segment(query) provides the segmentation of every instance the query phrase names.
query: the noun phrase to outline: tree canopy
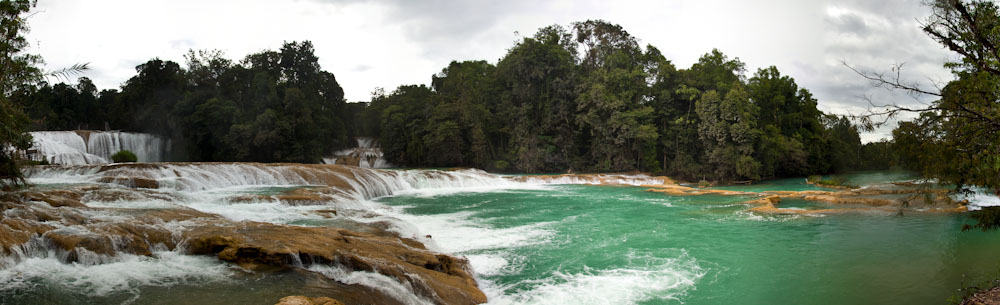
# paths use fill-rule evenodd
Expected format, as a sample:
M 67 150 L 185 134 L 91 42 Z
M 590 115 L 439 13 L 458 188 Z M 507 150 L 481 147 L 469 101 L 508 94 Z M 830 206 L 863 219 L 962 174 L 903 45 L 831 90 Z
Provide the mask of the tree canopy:
M 278 51 L 264 51 L 246 56 L 242 61 L 236 62 L 226 58 L 218 51 L 192 51 L 185 55 L 186 65 L 154 58 L 136 67 L 137 74 L 125 82 L 119 90 L 106 90 L 98 92 L 89 79 L 81 78 L 76 86 L 59 83 L 54 85 L 45 84 L 22 92 L 20 98 L 30 114 L 32 128 L 37 130 L 112 129 L 159 134 L 171 138 L 177 154 L 173 159 L 205 161 L 318 162 L 331 151 L 349 146 L 351 137 L 361 135 L 361 127 L 352 123 L 360 113 L 360 109 L 347 107 L 343 91 L 333 74 L 321 69 L 311 42 L 286 42 Z
M 503 172 L 626 171 L 654 172 L 691 180 L 738 181 L 825 173 L 864 168 L 863 148 L 856 127 L 846 118 L 821 113 L 811 93 L 772 65 L 747 76 L 744 62 L 713 49 L 687 69 L 678 69 L 653 45 L 643 45 L 621 26 L 600 20 L 589 20 L 565 26 L 548 26 L 514 44 L 496 64 L 485 61 L 454 61 L 430 78 L 429 85 L 403 85 L 389 92 L 378 89 L 368 103 L 347 103 L 334 75 L 321 69 L 311 42 L 287 42 L 280 48 L 247 55 L 241 61 L 228 60 L 220 51 L 189 51 L 184 65 L 155 58 L 136 67 L 136 74 L 116 90 L 97 91 L 85 77 L 75 85 L 45 83 L 22 94 L 34 129 L 108 128 L 159 134 L 171 138 L 179 155 L 174 159 L 204 161 L 316 162 L 323 156 L 350 145 L 353 136 L 379 137 L 386 158 L 393 164 L 411 167 L 474 167 Z
M 672 175 L 680 178 L 728 181 L 804 175 L 864 168 L 863 147 L 856 127 L 846 118 L 821 113 L 811 93 L 774 67 L 759 70 L 748 80 L 743 62 L 713 49 L 688 69 L 677 69 L 655 46 L 642 46 L 623 27 L 600 20 L 589 20 L 566 27 L 551 25 L 515 44 L 495 66 L 483 61 L 454 62 L 432 77 L 432 86 L 404 85 L 391 92 L 376 93 L 367 111 L 380 121 L 378 133 L 389 161 L 406 166 L 471 166 L 500 171 L 532 172 L 591 171 L 646 171 Z
M 858 72 L 864 77 L 885 88 L 906 90 L 910 93 L 939 97 L 927 107 L 911 108 L 893 104 L 885 105 L 887 110 L 874 110 L 861 117 L 871 125 L 872 118 L 887 115 L 891 117 L 903 112 L 916 112 L 920 115 L 912 121 L 902 122 L 894 129 L 892 142 L 879 143 L 877 150 L 893 150 L 901 166 L 919 172 L 927 178 L 936 179 L 939 183 L 954 185 L 959 192 L 968 192 L 974 186 L 1000 195 L 1000 12 L 996 3 L 991 1 L 937 0 L 929 3 L 933 13 L 923 24 L 923 31 L 944 46 L 959 55 L 958 61 L 945 63 L 955 77 L 939 91 L 925 89 L 900 80 L 900 76 L 888 76 L 878 73 Z M 975 214 L 979 222 L 975 227 L 985 230 L 1000 228 L 1000 207 L 989 207 Z
M 41 80 L 43 76 L 41 71 L 37 66 L 43 62 L 40 56 L 24 53 L 29 43 L 23 35 L 28 29 L 24 15 L 36 4 L 30 0 L 2 0 L 0 4 L 0 148 L 0 181 L 4 184 L 19 184 L 23 182 L 23 177 L 17 167 L 18 151 L 28 149 L 31 144 L 31 136 L 25 133 L 29 120 L 22 110 L 21 104 L 15 102 L 11 98 L 14 93 Z

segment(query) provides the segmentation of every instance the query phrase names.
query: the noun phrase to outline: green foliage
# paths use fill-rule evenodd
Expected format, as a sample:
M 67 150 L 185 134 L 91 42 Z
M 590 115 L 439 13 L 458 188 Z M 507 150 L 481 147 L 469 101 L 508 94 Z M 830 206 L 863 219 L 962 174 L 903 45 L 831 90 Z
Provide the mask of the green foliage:
M 515 44 L 495 66 L 482 61 L 453 62 L 430 80 L 433 86 L 402 86 L 390 93 L 377 92 L 362 117 L 380 120 L 371 130 L 377 130 L 386 156 L 392 163 L 408 166 L 474 166 L 492 170 L 525 172 L 600 171 L 650 171 L 690 180 L 707 179 L 715 181 L 749 180 L 857 169 L 861 144 L 857 129 L 845 118 L 822 115 L 812 95 L 774 67 L 760 70 L 748 81 L 744 75 L 745 65 L 737 58 L 731 58 L 714 49 L 687 70 L 678 70 L 653 46 L 642 47 L 623 27 L 598 20 L 576 22 L 569 28 L 549 26 Z
M 36 105 L 29 109 L 36 129 L 109 128 L 157 133 L 171 138 L 189 160 L 208 161 L 318 162 L 323 155 L 352 144 L 348 139 L 362 135 L 379 137 L 385 157 L 393 164 L 416 167 L 447 167 L 464 166 L 511 172 L 616 171 L 648 171 L 690 180 L 735 181 L 859 169 L 861 146 L 855 125 L 845 118 L 823 115 L 811 94 L 773 67 L 759 70 L 747 80 L 744 63 L 713 49 L 688 69 L 677 69 L 655 46 L 644 46 L 621 26 L 596 19 L 565 26 L 551 25 L 516 43 L 495 65 L 484 61 L 454 61 L 431 77 L 430 85 L 403 85 L 390 92 L 377 89 L 369 103 L 347 104 L 333 74 L 321 70 L 310 42 L 289 42 L 276 51 L 264 51 L 249 55 L 239 62 L 227 59 L 218 51 L 188 52 L 185 66 L 155 58 L 137 67 L 137 75 L 124 84 L 121 91 L 97 92 L 85 77 L 76 85 L 46 85 L 26 95 Z
M 218 51 L 192 51 L 185 55 L 186 68 L 175 62 L 153 59 L 136 67 L 137 74 L 123 85 L 121 91 L 107 90 L 98 93 L 89 79 L 81 77 L 77 85 L 57 84 L 53 86 L 46 84 L 32 90 L 23 90 L 20 94 L 30 107 L 26 110 L 32 119 L 30 127 L 37 130 L 112 129 L 160 134 L 172 139 L 173 147 L 182 154 L 173 158 L 204 161 L 316 162 L 325 154 L 352 145 L 351 137 L 362 136 L 367 126 L 362 126 L 360 117 L 364 110 L 364 104 L 346 105 L 342 91 L 333 74 L 321 70 L 311 42 L 286 42 L 279 51 L 264 51 L 246 56 L 244 60 L 236 62 L 226 58 Z
M 937 179 L 940 183 L 957 185 L 957 190 L 970 186 L 977 186 L 995 191 L 1000 190 L 1000 110 L 997 106 L 1000 101 L 1000 52 L 996 52 L 1000 41 L 1000 10 L 994 1 L 956 1 L 937 1 L 930 3 L 932 14 L 924 24 L 924 31 L 944 46 L 960 55 L 960 60 L 946 64 L 957 78 L 947 84 L 939 94 L 940 98 L 927 108 L 914 110 L 920 112 L 920 116 L 912 121 L 900 123 L 893 133 L 893 149 L 898 152 L 897 161 L 902 167 L 918 171 L 926 177 Z M 976 228 L 986 230 L 999 228 L 1000 214 L 994 209 L 984 210 L 973 215 L 980 223 L 965 229 Z M 926 93 L 918 89 L 903 87 L 914 92 Z
M 28 29 L 26 14 L 35 5 L 35 1 L 29 0 L 2 0 L 0 4 L 0 49 L 0 148 L 0 184 L 9 185 L 20 185 L 25 182 L 17 164 L 19 157 L 17 152 L 27 149 L 31 146 L 31 137 L 25 131 L 29 124 L 29 119 L 24 113 L 18 92 L 27 89 L 42 79 L 42 72 L 36 67 L 42 63 L 41 56 L 24 53 L 25 49 L 30 45 L 23 35 Z
M 743 87 L 737 82 L 722 99 L 714 89 L 706 92 L 696 104 L 696 111 L 701 120 L 698 130 L 700 138 L 705 147 L 708 164 L 715 169 L 713 177 L 725 180 L 732 180 L 759 179 L 760 163 L 751 157 L 754 150 L 753 145 L 760 133 L 756 128 L 757 118 L 757 107 L 751 103 L 747 94 Z
M 887 170 L 900 167 L 899 155 L 894 149 L 894 143 L 889 140 L 882 140 L 882 141 L 866 143 L 861 148 L 860 159 L 858 167 L 869 170 Z
M 698 187 L 701 188 L 709 187 L 712 185 L 709 181 L 705 180 L 700 180 L 698 183 Z
M 994 271 L 982 276 L 971 278 L 967 275 L 963 274 L 960 288 L 948 300 L 949 304 L 983 304 L 989 301 L 989 295 L 982 295 L 977 299 L 972 299 L 978 294 L 990 291 L 1000 286 L 1000 272 Z
M 979 210 L 971 213 L 971 217 L 977 221 L 977 223 L 972 225 L 964 225 L 961 231 L 967 231 L 975 229 L 978 229 L 984 232 L 992 230 L 1000 229 L 1000 207 L 992 206 L 990 207 L 983 207 Z
M 133 162 L 137 162 L 138 160 L 137 156 L 132 152 L 128 150 L 123 150 L 118 152 L 111 156 L 112 160 L 116 163 Z
M 807 182 L 822 186 L 838 187 L 857 188 L 857 185 L 849 184 L 847 178 L 843 176 L 832 176 L 828 179 L 823 179 L 823 175 L 811 175 L 807 177 Z
M 847 179 L 842 176 L 834 176 L 829 179 L 823 179 L 812 181 L 811 182 L 817 185 L 823 186 L 838 187 L 844 187 L 853 189 L 859 187 L 853 184 L 849 184 Z

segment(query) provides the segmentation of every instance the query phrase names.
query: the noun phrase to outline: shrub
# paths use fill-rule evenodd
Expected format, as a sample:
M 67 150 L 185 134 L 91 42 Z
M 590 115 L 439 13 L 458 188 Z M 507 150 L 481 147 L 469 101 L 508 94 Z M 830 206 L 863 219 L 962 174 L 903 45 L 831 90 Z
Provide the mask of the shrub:
M 856 185 L 850 184 L 847 178 L 842 176 L 834 176 L 829 179 L 822 179 L 822 176 L 818 175 L 814 175 L 807 178 L 808 182 L 819 186 L 838 187 L 855 188 L 859 187 Z
M 115 163 L 132 162 L 137 162 L 137 156 L 133 153 L 127 150 L 123 150 L 116 153 L 111 157 L 112 159 Z
M 504 170 L 508 169 L 509 165 L 509 163 L 503 160 L 499 160 L 494 162 L 493 167 L 498 170 Z
M 699 188 L 703 188 L 711 186 L 711 184 L 710 182 L 705 180 L 702 180 L 698 182 L 698 186 Z

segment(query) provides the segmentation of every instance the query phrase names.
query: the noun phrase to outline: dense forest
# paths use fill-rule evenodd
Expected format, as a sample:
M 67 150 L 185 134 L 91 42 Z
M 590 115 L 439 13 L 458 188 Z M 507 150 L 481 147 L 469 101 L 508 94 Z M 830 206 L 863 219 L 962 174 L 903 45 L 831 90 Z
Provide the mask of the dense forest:
M 225 58 L 217 51 L 190 52 L 185 56 L 186 68 L 175 62 L 153 59 L 136 67 L 137 74 L 121 86 L 121 90 L 106 90 L 98 92 L 90 80 L 82 77 L 75 86 L 62 83 L 54 85 L 43 84 L 39 87 L 18 92 L 14 97 L 23 101 L 33 130 L 111 129 L 159 134 L 172 139 L 177 155 L 174 159 L 204 161 L 319 162 L 323 155 L 352 144 L 351 138 L 360 135 L 353 118 L 359 116 L 364 104 L 345 104 L 343 91 L 332 73 L 322 71 L 310 42 L 290 42 L 283 45 L 279 51 L 265 51 L 249 55 L 237 63 Z
M 376 95 L 366 110 L 368 130 L 379 135 L 385 154 L 395 163 L 410 166 L 470 166 L 501 171 L 533 172 L 586 171 L 643 171 L 661 173 L 686 179 L 747 180 L 889 166 L 868 162 L 857 129 L 849 119 L 821 113 L 811 93 L 774 67 L 759 70 L 747 78 L 744 63 L 713 49 L 688 69 L 678 69 L 653 46 L 640 47 L 637 39 L 617 25 L 601 21 L 575 22 L 571 27 L 549 26 L 516 44 L 496 65 L 481 61 L 454 62 L 432 77 L 431 86 L 412 85 Z
M 564 27 L 556 25 L 543 28 L 514 45 L 495 65 L 484 61 L 453 62 L 431 78 L 430 85 L 403 85 L 391 92 L 377 91 L 368 103 L 347 103 L 333 74 L 322 70 L 310 42 L 287 42 L 277 51 L 265 51 L 248 55 L 236 63 L 217 51 L 191 51 L 185 56 L 186 66 L 156 58 L 136 67 L 137 74 L 116 90 L 97 91 L 91 81 L 82 77 L 77 84 L 45 84 L 16 92 L 14 98 L 22 100 L 34 130 L 109 129 L 155 133 L 174 139 L 178 159 L 200 161 L 318 162 L 324 155 L 352 144 L 349 139 L 358 136 L 378 137 L 389 162 L 408 167 L 474 167 L 503 172 L 646 171 L 692 180 L 734 181 L 828 173 L 837 171 L 888 168 L 889 162 L 877 144 L 861 145 L 857 127 L 848 118 L 821 113 L 812 94 L 772 66 L 747 76 L 744 63 L 713 49 L 687 69 L 678 69 L 652 45 L 643 46 L 621 26 L 593 19 Z

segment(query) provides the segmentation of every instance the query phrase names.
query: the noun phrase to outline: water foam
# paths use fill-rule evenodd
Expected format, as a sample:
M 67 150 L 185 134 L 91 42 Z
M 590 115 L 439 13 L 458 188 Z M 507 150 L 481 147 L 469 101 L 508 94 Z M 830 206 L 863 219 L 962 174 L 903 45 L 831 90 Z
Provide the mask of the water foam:
M 569 175 L 547 176 L 512 176 L 527 183 L 542 184 L 582 185 L 626 185 L 631 186 L 654 185 L 659 185 L 668 183 L 667 179 L 663 177 L 654 177 L 643 174 L 596 174 L 592 175 Z
M 953 199 L 959 201 L 964 200 L 968 200 L 968 209 L 971 211 L 976 211 L 982 209 L 983 207 L 1000 206 L 1000 198 L 997 194 L 991 193 L 988 189 L 977 187 L 972 188 L 972 193 L 952 195 Z
M 138 296 L 138 288 L 142 286 L 171 286 L 181 284 L 226 281 L 233 274 L 233 270 L 224 263 L 210 257 L 185 255 L 168 251 L 154 253 L 153 257 L 140 256 L 125 254 L 118 255 L 116 261 L 102 264 L 67 264 L 60 261 L 53 255 L 24 258 L 17 263 L 0 270 L 0 293 L 10 293 L 14 291 L 30 289 L 40 283 L 92 297 L 124 292 Z
M 432 305 L 434 303 L 418 295 L 409 283 L 400 282 L 392 278 L 378 273 L 363 271 L 351 271 L 337 267 L 322 265 L 313 265 L 307 268 L 308 270 L 319 273 L 329 278 L 345 284 L 360 285 L 373 288 L 405 304 L 426 305 Z
M 508 293 L 512 286 L 498 286 L 486 280 L 483 288 L 490 298 L 489 304 L 499 305 L 512 304 L 636 304 L 652 300 L 678 300 L 694 287 L 697 280 L 707 273 L 692 259 L 686 256 L 672 259 L 651 259 L 656 263 L 645 267 L 628 267 L 599 270 L 585 267 L 583 271 L 573 273 L 557 271 L 544 279 L 524 281 L 532 288 L 525 290 Z
M 415 231 L 408 230 L 399 232 L 401 235 L 414 237 L 429 245 L 434 250 L 447 253 L 461 253 L 480 250 L 521 247 L 545 243 L 556 233 L 548 227 L 553 223 L 539 223 L 508 228 L 494 228 L 477 222 L 471 218 L 474 214 L 470 212 L 462 212 L 445 214 L 423 215 L 417 215 L 407 214 L 400 211 L 385 211 L 388 216 L 400 219 L 405 222 L 417 226 Z M 429 239 L 424 235 L 431 235 Z

